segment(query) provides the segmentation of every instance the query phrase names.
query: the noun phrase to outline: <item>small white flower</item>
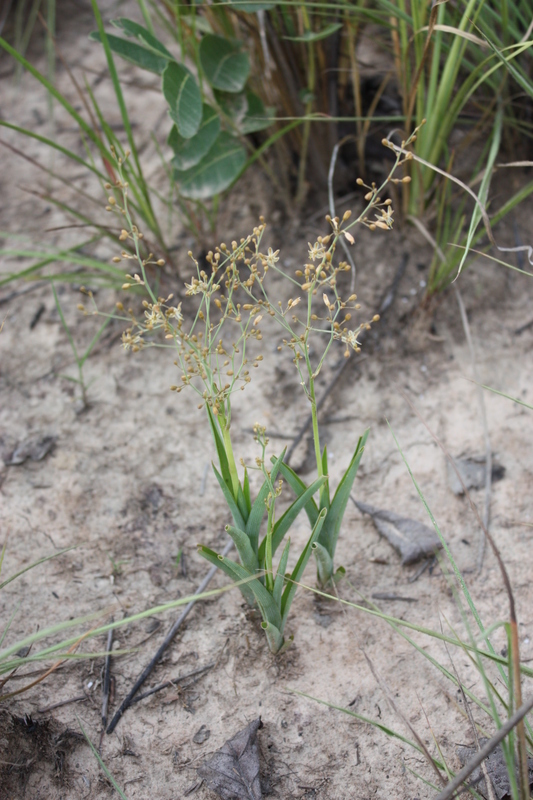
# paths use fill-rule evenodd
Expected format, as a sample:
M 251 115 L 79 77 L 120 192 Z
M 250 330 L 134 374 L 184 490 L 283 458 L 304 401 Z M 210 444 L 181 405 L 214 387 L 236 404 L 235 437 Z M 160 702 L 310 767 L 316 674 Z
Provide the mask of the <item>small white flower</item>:
M 339 339 L 348 346 L 353 348 L 355 351 L 361 345 L 357 338 L 357 333 L 354 331 L 346 331 L 334 337 Z
M 313 262 L 318 259 L 322 259 L 326 252 L 325 247 L 322 243 L 316 242 L 312 245 L 308 242 L 309 251 L 308 252 L 309 257 Z
M 186 291 L 186 296 L 192 296 L 201 293 L 206 293 L 209 287 L 207 282 L 201 281 L 193 277 L 190 284 L 185 283 Z
M 274 252 L 270 246 L 265 260 L 267 265 L 270 267 L 274 267 L 279 260 L 278 254 L 280 253 L 279 249 Z

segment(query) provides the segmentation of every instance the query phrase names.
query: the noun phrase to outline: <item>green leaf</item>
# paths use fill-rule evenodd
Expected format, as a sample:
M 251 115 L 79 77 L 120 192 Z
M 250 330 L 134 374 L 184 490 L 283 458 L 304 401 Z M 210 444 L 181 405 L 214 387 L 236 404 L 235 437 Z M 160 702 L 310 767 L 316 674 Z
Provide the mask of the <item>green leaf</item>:
M 281 651 L 284 644 L 284 639 L 283 635 L 278 628 L 271 623 L 262 621 L 261 626 L 265 633 L 268 642 L 269 648 L 274 655 Z
M 135 22 L 126 18 L 119 18 L 111 21 L 111 24 L 124 31 L 127 36 L 134 37 L 138 39 L 151 50 L 169 60 L 174 60 L 173 56 L 167 49 L 152 33 L 142 26 Z
M 240 128 L 243 123 L 248 111 L 248 101 L 246 91 L 236 92 L 238 93 L 218 90 L 214 89 L 214 95 L 215 99 L 225 116 L 227 116 L 236 127 Z
M 264 104 L 259 96 L 252 92 L 247 90 L 246 95 L 248 106 L 247 112 L 240 126 L 241 133 L 246 134 L 262 130 L 270 126 L 274 122 L 275 112 L 275 108 L 265 108 Z
M 265 480 L 255 500 L 249 515 L 246 525 L 246 532 L 250 539 L 255 552 L 257 552 L 259 532 L 260 528 L 266 509 L 265 502 L 270 489 L 268 482 Z M 275 481 L 286 452 L 286 447 L 279 458 L 275 460 L 271 472 L 271 483 Z
M 228 487 L 221 474 L 219 473 L 214 464 L 212 464 L 213 470 L 221 488 L 236 525 L 238 529 L 245 530 L 245 523 L 242 515 L 229 487 Z
M 250 540 L 244 531 L 239 528 L 228 525 L 225 529 L 234 542 L 242 564 L 249 573 L 253 575 L 258 571 L 259 565 L 257 557 L 251 546 Z
M 247 512 L 247 526 L 248 524 L 248 520 L 252 507 L 250 489 L 249 478 L 247 470 L 245 466 L 244 472 L 243 487 L 243 493 L 245 501 Z
M 308 31 L 299 36 L 285 36 L 284 39 L 291 41 L 296 41 L 309 43 L 318 41 L 328 37 L 334 33 L 342 27 L 342 23 L 331 23 L 318 32 Z
M 167 142 L 174 152 L 172 163 L 178 170 L 184 171 L 198 164 L 209 151 L 218 136 L 220 129 L 220 120 L 215 109 L 207 104 L 203 104 L 202 119 L 197 133 L 189 138 L 185 138 L 179 134 L 177 126 L 172 126 Z
M 272 553 L 274 554 L 299 513 L 305 506 L 312 497 L 320 488 L 326 480 L 324 476 L 314 481 L 292 504 L 284 513 L 274 526 L 272 533 Z M 261 566 L 264 564 L 266 545 L 266 536 L 262 542 L 258 552 L 259 562 Z
M 107 39 L 110 47 L 112 51 L 127 61 L 141 68 L 157 74 L 162 74 L 169 62 L 168 58 L 156 54 L 151 50 L 138 44 L 116 36 L 108 34 Z M 102 43 L 101 35 L 99 31 L 94 31 L 89 36 L 90 40 Z
M 271 125 L 274 121 L 275 109 L 271 108 L 266 109 L 260 97 L 254 93 L 248 90 L 236 93 L 218 90 L 214 90 L 214 96 L 222 111 L 238 129 L 240 133 L 247 134 L 261 130 Z
M 229 5 L 237 10 L 247 13 L 254 13 L 263 10 L 271 10 L 278 4 L 275 2 L 261 2 L 261 0 L 257 2 L 251 2 L 243 0 L 224 0 L 224 5 Z
M 287 481 L 295 493 L 298 497 L 307 491 L 307 486 L 288 465 L 282 464 L 280 468 L 282 475 Z M 305 509 L 310 523 L 311 529 L 315 524 L 318 516 L 319 510 L 313 498 L 311 498 L 306 504 Z
M 204 200 L 212 197 L 228 188 L 238 176 L 246 160 L 246 153 L 244 147 L 229 133 L 222 131 L 217 138 L 212 148 L 199 164 L 186 171 L 175 170 L 175 177 L 178 183 L 180 193 L 183 197 L 196 200 Z
M 274 601 L 279 608 L 280 608 L 282 592 L 285 581 L 285 572 L 286 572 L 290 546 L 290 539 L 288 539 L 281 557 L 278 567 L 272 593 Z
M 222 437 L 221 437 L 217 421 L 209 405 L 206 405 L 209 423 L 214 440 L 220 467 L 222 475 L 227 486 L 230 491 L 232 490 L 232 482 L 229 464 Z
M 335 495 L 328 513 L 326 522 L 320 538 L 320 542 L 325 548 L 333 560 L 337 541 L 345 511 L 352 488 L 363 453 L 365 444 L 369 433 L 369 429 L 367 429 L 359 440 L 355 451 L 349 466 L 344 475 L 336 491 Z
M 244 87 L 250 73 L 250 62 L 247 54 L 241 50 L 240 44 L 212 34 L 205 35 L 200 44 L 199 53 L 200 61 L 208 81 L 213 88 L 229 92 L 240 92 Z
M 321 508 L 324 507 L 329 511 L 330 505 L 329 477 L 320 495 L 320 504 Z M 327 450 L 327 446 L 324 446 L 322 457 L 322 471 L 324 475 L 329 476 L 328 463 Z
M 244 521 L 243 530 L 245 526 L 248 518 L 249 513 L 244 494 L 240 481 L 238 484 L 237 497 L 236 499 L 238 508 Z
M 320 543 L 315 541 L 312 547 L 315 557 L 317 565 L 317 573 L 319 584 L 324 587 L 330 580 L 333 573 L 333 562 L 331 557 L 325 548 Z
M 195 135 L 199 129 L 203 113 L 203 106 L 199 88 L 191 72 L 184 66 L 171 60 L 164 69 L 162 86 L 163 94 L 169 105 L 169 115 L 176 124 L 179 133 L 183 138 L 189 139 Z
M 288 614 L 297 588 L 297 584 L 300 580 L 312 552 L 312 546 L 319 537 L 324 521 L 328 512 L 323 508 L 319 514 L 317 520 L 306 545 L 300 556 L 284 590 L 281 602 L 281 611 L 283 622 L 280 628 L 282 634 Z
M 242 571 L 242 567 L 229 559 L 219 555 L 205 546 L 198 545 L 198 553 L 212 564 L 222 570 L 232 580 L 236 582 L 240 581 L 244 576 L 234 568 L 239 567 Z M 254 607 L 255 603 L 255 597 L 250 587 L 250 583 L 246 583 L 238 587 L 243 595 L 245 600 L 250 607 Z M 249 577 L 246 573 L 245 577 Z
M 240 588 L 250 589 L 259 607 L 264 621 L 268 622 L 280 630 L 281 627 L 281 617 L 280 612 L 274 603 L 272 595 L 268 591 L 257 578 L 245 584 Z M 210 554 L 215 555 L 218 561 L 217 565 L 222 569 L 236 581 L 246 580 L 250 578 L 250 573 L 242 566 L 225 557 L 218 556 L 201 545 L 198 552 L 205 557 L 207 557 L 206 552 Z M 216 563 L 210 557 L 211 563 Z

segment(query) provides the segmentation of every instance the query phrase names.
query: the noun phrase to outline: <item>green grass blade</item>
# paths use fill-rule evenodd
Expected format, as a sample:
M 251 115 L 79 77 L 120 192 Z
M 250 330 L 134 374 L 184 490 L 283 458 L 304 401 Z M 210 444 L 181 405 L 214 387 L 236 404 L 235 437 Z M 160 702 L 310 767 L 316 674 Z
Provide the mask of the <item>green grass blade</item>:
M 490 38 L 478 28 L 478 30 L 500 62 L 510 74 L 519 86 L 531 97 L 533 97 L 533 83 L 527 78 L 526 74 L 516 68 L 504 54 L 504 51 L 499 50 Z M 533 42 L 528 42 L 529 48 L 533 43 Z
M 38 134 L 31 130 L 8 122 L 0 118 L 0 126 L 4 127 L 19 133 L 29 138 L 32 138 L 61 153 L 71 160 L 77 163 L 85 169 L 90 171 L 102 180 L 107 180 L 107 176 L 102 173 L 92 164 L 76 154 L 75 152 L 59 144 L 57 141 Z
M 312 696 L 303 692 L 294 689 L 288 688 L 287 691 L 314 701 L 318 703 L 346 714 L 381 731 L 391 738 L 394 738 L 408 745 L 423 754 L 422 750 L 417 743 L 409 739 L 385 725 L 377 721 L 346 708 L 336 705 Z M 433 758 L 435 765 L 440 769 L 444 769 L 444 764 Z
M 117 783 L 111 773 L 106 766 L 97 750 L 85 730 L 81 721 L 77 715 L 76 716 L 77 720 L 81 730 L 93 754 L 97 760 L 102 770 L 122 800 L 128 800 L 128 798 Z
M 158 238 L 162 239 L 152 207 L 148 188 L 144 180 L 138 152 L 134 138 L 129 117 L 124 99 L 110 46 L 108 42 L 101 15 L 98 7 L 97 0 L 91 0 L 91 4 L 106 56 L 109 71 L 112 81 L 116 97 L 120 110 L 129 145 L 137 171 L 137 179 L 147 207 L 150 211 L 150 217 L 155 230 L 158 234 Z
M 72 545 L 48 556 L 46 556 L 34 562 L 16 573 L 12 575 L 1 583 L 0 584 L 0 590 L 19 577 L 26 572 L 38 566 L 39 565 L 57 557 L 77 547 L 77 545 Z M 2 552 L 2 561 L 5 551 L 6 545 L 5 543 Z
M 474 619 L 481 633 L 485 636 L 486 632 L 478 611 L 473 601 L 467 586 L 447 543 L 416 480 L 394 433 L 389 425 L 394 440 L 410 476 L 414 486 L 429 516 L 433 526 L 442 543 L 443 547 L 456 578 Z M 501 677 L 505 685 L 508 683 L 507 678 L 500 662 L 498 668 Z M 493 656 L 497 656 L 489 639 L 486 640 L 489 651 Z
M 0 37 L 0 46 L 16 59 L 17 62 L 44 86 L 48 93 L 61 105 L 62 105 L 72 118 L 106 158 L 110 158 L 106 148 L 90 125 L 80 116 L 76 110 L 50 82 L 24 58 L 6 41 Z
M 503 107 L 500 103 L 493 125 L 492 138 L 490 150 L 483 178 L 478 195 L 479 202 L 486 206 L 490 184 L 496 158 L 499 152 L 503 125 Z M 482 216 L 478 204 L 476 204 L 473 211 L 471 221 L 466 239 L 465 247 L 458 267 L 457 276 L 459 276 L 472 244 L 475 232 L 481 220 Z
M 478 384 L 482 388 L 487 390 L 495 394 L 499 395 L 508 399 L 518 404 L 522 405 L 531 410 L 533 410 L 533 406 L 526 403 L 518 398 L 515 398 L 505 393 L 483 384 Z
M 40 652 L 25 658 L 17 658 L 15 663 L 6 661 L 21 649 L 32 646 L 43 639 L 60 634 L 64 631 L 97 619 L 107 612 L 99 611 L 73 620 L 68 620 L 40 630 L 16 642 L 0 651 L 0 674 L 28 662 L 48 660 L 52 657 L 57 657 L 58 652 L 69 648 L 80 640 L 79 634 L 45 648 Z M 191 602 L 215 597 L 234 588 L 234 583 L 222 588 L 180 598 L 165 604 L 148 609 L 120 620 L 97 627 L 84 636 L 85 639 L 101 636 L 109 631 L 167 611 Z M 61 653 L 61 658 L 65 657 L 65 653 Z M 238 588 L 242 587 L 238 583 Z
M 299 584 L 304 588 L 316 594 L 329 600 L 333 600 L 370 615 L 388 622 L 392 622 L 401 627 L 413 630 L 456 647 L 466 647 L 470 649 L 469 645 L 445 634 L 386 614 L 375 609 L 368 608 L 367 606 L 360 605 L 304 584 Z M 491 650 L 480 650 L 479 651 L 483 658 L 486 658 L 498 665 L 507 665 L 507 659 Z M 521 670 L 522 674 L 533 677 L 533 668 L 529 667 L 525 664 L 521 664 Z M 485 630 L 483 636 L 487 635 Z
M 10 273 L 0 280 L 0 287 L 18 279 L 26 279 L 34 275 L 47 265 L 56 262 L 65 262 L 78 265 L 104 273 L 116 281 L 116 284 L 122 284 L 124 280 L 124 271 L 117 268 L 113 265 L 102 262 L 87 256 L 77 256 L 74 252 L 84 245 L 76 245 L 72 250 L 62 251 L 49 254 L 37 251 L 4 249 L 0 251 L 0 255 L 4 256 L 27 257 L 32 258 L 36 257 L 40 260 L 31 266 L 18 272 Z M 50 276 L 38 275 L 39 279 L 52 279 L 58 277 L 64 278 L 60 272 Z M 78 274 L 78 281 L 82 276 Z
M 89 357 L 92 351 L 100 339 L 105 330 L 113 318 L 110 315 L 103 323 L 95 334 L 93 338 L 89 344 L 79 362 L 79 366 L 82 368 L 86 361 Z

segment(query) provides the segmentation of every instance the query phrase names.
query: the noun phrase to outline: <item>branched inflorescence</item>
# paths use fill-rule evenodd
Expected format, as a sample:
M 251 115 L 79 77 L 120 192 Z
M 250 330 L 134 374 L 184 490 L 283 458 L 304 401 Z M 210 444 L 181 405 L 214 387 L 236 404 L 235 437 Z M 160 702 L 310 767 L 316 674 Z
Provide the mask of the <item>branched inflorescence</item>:
M 122 172 L 123 158 L 117 157 L 117 185 L 106 184 L 106 189 L 115 191 L 108 198 L 107 210 L 121 215 L 127 225 L 121 231 L 119 240 L 132 242 L 131 252 L 124 250 L 112 260 L 117 263 L 127 260 L 134 260 L 141 270 L 125 277 L 124 290 L 143 286 L 150 297 L 143 302 L 144 312 L 141 318 L 129 307 L 124 318 L 129 323 L 122 340 L 124 347 L 135 352 L 146 346 L 173 346 L 177 355 L 174 363 L 180 370 L 179 380 L 170 388 L 179 393 L 186 386 L 192 387 L 215 414 L 228 414 L 230 397 L 236 389 L 244 389 L 251 379 L 251 369 L 257 368 L 263 357 L 260 353 L 251 357 L 248 346 L 249 339 L 262 340 L 261 322 L 266 317 L 272 317 L 280 324 L 284 333 L 283 344 L 292 350 L 295 364 L 308 397 L 313 400 L 310 384 L 317 376 L 333 342 L 337 340 L 343 343 L 345 356 L 360 351 L 359 333 L 379 320 L 378 315 L 354 325 L 353 316 L 360 308 L 355 293 L 343 300 L 340 291 L 340 276 L 351 269 L 348 262 L 336 259 L 336 247 L 341 236 L 351 245 L 355 241 L 351 230 L 359 223 L 371 229 L 392 229 L 393 213 L 390 199 L 381 200 L 380 193 L 387 182 L 406 182 L 409 178 L 395 179 L 394 170 L 410 156 L 398 156 L 386 182 L 379 189 L 374 183 L 367 185 L 359 178 L 357 184 L 367 189 L 365 210 L 352 222 L 349 210 L 341 218 L 325 217 L 332 231 L 308 246 L 308 262 L 290 276 L 279 265 L 279 251 L 268 248 L 265 254 L 260 248 L 266 227 L 263 218 L 250 236 L 228 246 L 224 243 L 206 255 L 204 268 L 189 254 L 196 271 L 185 286 L 185 297 L 194 299 L 191 313 L 185 318 L 182 302 L 172 305 L 173 296 L 155 297 L 147 277 L 147 268 L 165 265 L 150 254 L 145 258 L 140 254 L 143 235 L 133 222 L 128 205 L 128 187 Z M 295 296 L 284 303 L 271 297 L 266 281 L 269 270 L 282 274 L 295 288 Z M 325 344 L 317 361 L 311 364 L 309 339 L 313 333 L 325 338 Z M 116 304 L 119 312 L 127 311 L 121 302 Z M 408 146 L 413 140 L 416 132 L 402 146 Z M 164 341 L 153 335 L 162 333 Z

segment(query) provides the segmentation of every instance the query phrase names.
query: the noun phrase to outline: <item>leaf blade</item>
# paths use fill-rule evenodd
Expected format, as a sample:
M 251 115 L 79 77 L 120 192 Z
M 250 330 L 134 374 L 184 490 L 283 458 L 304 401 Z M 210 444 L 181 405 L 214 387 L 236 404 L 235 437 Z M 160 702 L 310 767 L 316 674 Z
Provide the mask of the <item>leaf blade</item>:
M 241 50 L 239 45 L 215 34 L 208 34 L 202 38 L 199 50 L 200 61 L 208 81 L 213 88 L 229 92 L 239 92 L 244 88 L 250 72 L 250 62 L 247 54 Z
M 196 200 L 204 200 L 219 194 L 229 187 L 239 175 L 246 160 L 246 153 L 243 146 L 235 138 L 223 130 L 206 156 L 194 167 L 185 171 L 175 170 L 175 174 L 181 195 L 186 198 Z
M 220 119 L 215 109 L 204 102 L 202 112 L 202 119 L 195 135 L 187 139 L 180 135 L 177 125 L 173 126 L 168 137 L 167 142 L 174 152 L 172 163 L 178 170 L 183 171 L 195 166 L 205 157 L 213 145 L 220 131 Z
M 168 58 L 160 55 L 156 55 L 153 51 L 136 43 L 112 34 L 107 34 L 107 38 L 111 51 L 130 63 L 140 68 L 156 74 L 161 75 L 169 62 Z M 102 38 L 99 31 L 95 31 L 88 35 L 90 40 L 98 42 L 102 45 Z
M 174 61 L 168 61 L 162 75 L 162 88 L 164 96 L 169 106 L 169 114 L 177 126 L 179 134 L 185 139 L 191 139 L 198 131 L 202 120 L 203 106 L 199 88 L 191 72 L 184 66 Z

